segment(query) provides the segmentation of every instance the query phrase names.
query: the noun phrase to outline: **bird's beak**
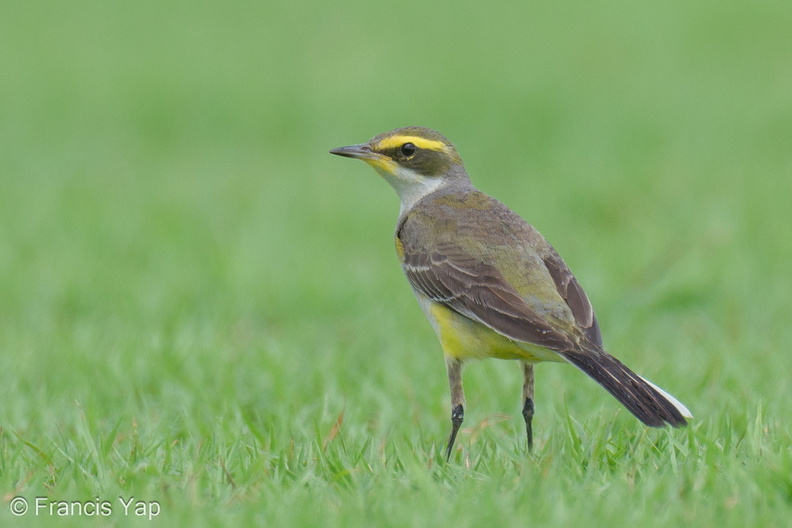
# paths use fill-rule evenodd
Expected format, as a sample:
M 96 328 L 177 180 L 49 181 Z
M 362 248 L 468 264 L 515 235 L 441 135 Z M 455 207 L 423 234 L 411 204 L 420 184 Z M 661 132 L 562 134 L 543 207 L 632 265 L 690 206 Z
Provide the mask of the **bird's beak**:
M 376 160 L 382 157 L 379 153 L 373 152 L 367 144 L 359 144 L 357 145 L 341 147 L 330 150 L 329 153 L 341 156 L 365 160 Z
M 368 143 L 349 146 L 329 150 L 331 154 L 358 159 L 364 161 L 379 173 L 384 176 L 391 175 L 396 171 L 397 166 L 390 157 L 376 152 L 371 149 Z

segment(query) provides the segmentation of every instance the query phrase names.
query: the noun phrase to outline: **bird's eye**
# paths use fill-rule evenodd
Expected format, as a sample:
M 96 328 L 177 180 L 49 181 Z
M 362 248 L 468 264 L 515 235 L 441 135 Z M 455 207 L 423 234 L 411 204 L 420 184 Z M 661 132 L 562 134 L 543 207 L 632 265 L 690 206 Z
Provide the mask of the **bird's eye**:
M 402 154 L 406 157 L 410 157 L 415 154 L 418 149 L 413 143 L 408 142 L 408 143 L 403 144 L 400 149 Z

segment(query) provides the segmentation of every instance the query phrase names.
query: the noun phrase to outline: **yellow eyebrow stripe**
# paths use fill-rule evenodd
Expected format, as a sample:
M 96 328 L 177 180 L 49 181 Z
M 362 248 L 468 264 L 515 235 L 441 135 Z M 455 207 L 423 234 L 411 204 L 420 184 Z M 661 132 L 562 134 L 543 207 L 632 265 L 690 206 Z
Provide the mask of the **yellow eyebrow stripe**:
M 425 149 L 437 151 L 441 151 L 446 148 L 446 144 L 441 141 L 424 138 L 419 136 L 403 135 L 397 135 L 381 139 L 377 145 L 377 150 L 385 150 L 399 147 L 406 143 L 412 143 L 421 149 Z

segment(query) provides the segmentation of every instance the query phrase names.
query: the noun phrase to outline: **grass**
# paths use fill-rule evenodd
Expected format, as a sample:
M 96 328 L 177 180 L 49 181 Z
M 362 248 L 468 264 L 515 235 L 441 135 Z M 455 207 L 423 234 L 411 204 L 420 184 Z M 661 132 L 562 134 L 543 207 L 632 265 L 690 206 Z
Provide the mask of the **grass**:
M 388 5 L 306 2 L 286 8 L 245 1 L 213 6 L 146 2 L 105 4 L 86 1 L 59 7 L 12 1 L 0 20 L 0 337 L 0 524 L 136 525 L 136 515 L 125 516 L 117 497 L 160 503 L 159 523 L 191 525 L 331 526 L 624 525 L 781 526 L 792 512 L 792 437 L 789 371 L 792 234 L 788 204 L 792 189 L 792 79 L 788 66 L 790 6 L 782 1 L 674 3 L 654 6 L 575 2 L 536 5 L 515 3 L 482 13 L 480 3 Z M 537 366 L 536 450 L 526 454 L 519 412 L 520 375 L 516 364 L 492 361 L 472 364 L 465 371 L 467 418 L 450 463 L 441 456 L 449 425 L 444 367 L 438 345 L 401 276 L 390 240 L 398 204 L 391 190 L 363 165 L 330 157 L 326 151 L 408 123 L 436 127 L 456 142 L 476 183 L 536 224 L 565 258 L 593 299 L 609 351 L 687 403 L 697 418 L 686 430 L 648 430 L 577 370 L 557 365 Z M 17 495 L 30 501 L 111 501 L 113 515 L 93 518 L 9 513 Z

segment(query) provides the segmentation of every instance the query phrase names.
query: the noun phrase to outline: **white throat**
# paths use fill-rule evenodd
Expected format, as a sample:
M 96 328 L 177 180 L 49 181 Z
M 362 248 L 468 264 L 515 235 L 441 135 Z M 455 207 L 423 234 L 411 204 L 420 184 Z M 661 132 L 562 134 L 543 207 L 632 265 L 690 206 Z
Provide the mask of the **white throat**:
M 424 176 L 411 170 L 399 167 L 396 174 L 392 174 L 384 171 L 377 171 L 395 190 L 399 196 L 401 203 L 399 216 L 401 217 L 405 212 L 410 210 L 423 198 L 447 184 L 447 179 L 441 176 L 432 177 Z

